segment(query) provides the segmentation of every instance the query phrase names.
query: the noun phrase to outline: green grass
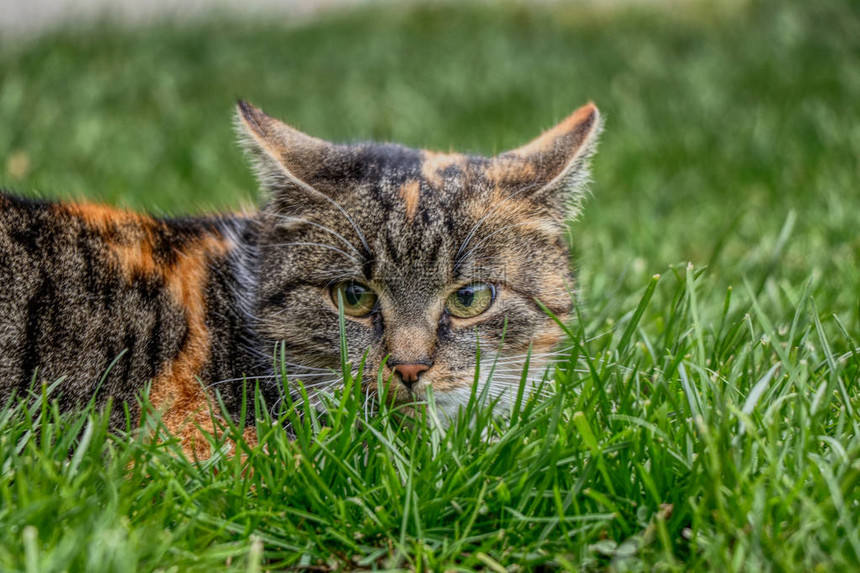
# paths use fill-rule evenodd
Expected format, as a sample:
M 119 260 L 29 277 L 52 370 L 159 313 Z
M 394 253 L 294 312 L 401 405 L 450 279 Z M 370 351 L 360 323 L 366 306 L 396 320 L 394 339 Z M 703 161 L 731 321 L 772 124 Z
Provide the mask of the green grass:
M 361 397 L 349 390 L 323 428 L 306 416 L 291 439 L 281 427 L 295 412 L 261 425 L 262 446 L 196 464 L 177 456 L 176 445 L 108 434 L 100 414 L 60 415 L 43 396 L 0 410 L 0 571 L 263 570 L 289 568 L 485 569 L 634 570 L 856 570 L 860 565 L 860 159 L 860 11 L 853 1 L 760 1 L 721 10 L 700 7 L 630 11 L 480 6 L 360 11 L 303 25 L 225 22 L 133 32 L 104 29 L 55 35 L 21 47 L 7 43 L 0 54 L 0 186 L 55 196 L 82 196 L 167 214 L 229 208 L 252 202 L 254 183 L 233 141 L 230 117 L 233 99 L 244 97 L 315 135 L 337 140 L 388 139 L 419 146 L 491 153 L 518 145 L 590 98 L 607 116 L 607 130 L 595 165 L 593 195 L 572 233 L 581 291 L 570 356 L 552 373 L 557 394 L 504 421 L 473 410 L 448 434 L 408 422 L 387 409 L 365 422 Z

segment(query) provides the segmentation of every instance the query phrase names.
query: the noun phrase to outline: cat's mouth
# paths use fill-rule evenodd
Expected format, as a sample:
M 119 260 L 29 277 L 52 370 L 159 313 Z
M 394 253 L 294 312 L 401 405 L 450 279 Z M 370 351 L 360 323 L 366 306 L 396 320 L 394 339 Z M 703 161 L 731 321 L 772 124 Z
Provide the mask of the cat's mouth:
M 461 375 L 446 373 L 437 373 L 431 369 L 423 374 L 415 382 L 404 382 L 394 371 L 383 377 L 384 392 L 398 403 L 412 402 L 427 399 L 428 393 L 428 388 L 432 388 L 433 395 L 443 394 L 464 389 L 470 389 L 474 381 L 474 374 L 465 372 Z M 379 394 L 380 388 L 377 379 L 372 379 L 365 384 L 366 391 Z
M 396 374 L 392 374 L 385 378 L 385 394 L 398 404 L 403 404 L 427 401 L 432 391 L 433 398 L 439 403 L 447 403 L 456 398 L 456 402 L 465 406 L 474 389 L 479 393 L 484 386 L 491 383 L 490 371 L 483 372 L 479 371 L 477 379 L 477 388 L 473 388 L 476 383 L 475 368 L 453 372 L 429 370 L 413 383 L 404 383 Z M 378 393 L 376 381 L 367 386 L 368 391 Z
M 455 370 L 438 363 L 427 367 L 418 372 L 415 380 L 402 380 L 401 373 L 385 364 L 381 373 L 365 367 L 361 386 L 369 404 L 384 399 L 391 405 L 406 407 L 430 401 L 430 395 L 442 418 L 454 419 L 461 408 L 465 408 L 471 400 L 478 399 L 483 404 L 501 410 L 512 405 L 517 398 L 521 381 L 525 380 L 524 399 L 536 391 L 542 394 L 551 391 L 543 386 L 542 381 L 548 362 L 541 356 L 536 356 L 527 363 L 518 355 L 507 357 L 488 352 L 479 366 L 464 367 Z M 316 394 L 333 394 L 344 379 L 332 373 L 332 377 L 323 383 L 318 382 L 307 385 L 312 401 L 319 404 Z M 357 369 L 352 376 L 359 376 Z M 527 364 L 529 371 L 523 372 Z

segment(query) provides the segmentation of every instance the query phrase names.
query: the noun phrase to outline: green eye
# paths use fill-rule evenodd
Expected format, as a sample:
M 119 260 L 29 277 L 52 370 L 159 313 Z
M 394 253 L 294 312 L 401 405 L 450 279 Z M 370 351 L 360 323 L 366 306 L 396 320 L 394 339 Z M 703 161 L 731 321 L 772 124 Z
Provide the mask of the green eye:
M 344 313 L 351 316 L 360 317 L 368 315 L 375 309 L 377 301 L 377 295 L 367 286 L 354 281 L 350 281 L 341 283 L 332 288 L 331 292 L 334 303 L 338 305 L 338 293 L 340 293 L 343 303 Z
M 460 318 L 470 318 L 479 315 L 488 309 L 491 305 L 495 297 L 495 290 L 493 286 L 485 283 L 474 283 L 460 288 L 449 296 L 446 302 L 446 309 L 453 316 Z

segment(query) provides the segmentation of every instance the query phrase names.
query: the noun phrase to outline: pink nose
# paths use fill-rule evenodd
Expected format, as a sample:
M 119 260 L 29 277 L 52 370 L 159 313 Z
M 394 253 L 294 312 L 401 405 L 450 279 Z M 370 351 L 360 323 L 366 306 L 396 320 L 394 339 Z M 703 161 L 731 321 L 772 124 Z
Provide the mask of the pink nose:
M 400 363 L 393 366 L 394 371 L 397 373 L 405 385 L 410 388 L 414 383 L 418 381 L 420 374 L 428 370 L 430 366 L 420 363 Z

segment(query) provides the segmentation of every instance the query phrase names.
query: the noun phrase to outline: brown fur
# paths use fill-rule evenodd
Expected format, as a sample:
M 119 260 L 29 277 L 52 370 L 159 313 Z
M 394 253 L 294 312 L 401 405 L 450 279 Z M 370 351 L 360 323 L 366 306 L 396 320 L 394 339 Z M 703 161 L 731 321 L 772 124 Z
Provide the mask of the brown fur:
M 588 103 L 580 108 L 560 123 L 545 132 L 527 144 L 510 152 L 513 155 L 528 159 L 537 155 L 559 153 L 565 153 L 565 149 L 559 149 L 559 141 L 578 136 L 581 133 L 593 128 L 598 120 L 597 109 L 593 103 Z
M 339 320 L 331 289 L 343 281 L 358 282 L 376 293 L 378 304 L 370 314 L 345 320 L 350 362 L 356 367 L 366 357 L 364 388 L 373 394 L 380 368 L 398 401 L 421 399 L 431 385 L 443 412 L 454 414 L 469 392 L 477 367 L 492 397 L 511 391 L 505 384 L 533 351 L 531 379 L 536 380 L 563 332 L 541 309 L 541 303 L 563 320 L 570 316 L 572 283 L 564 218 L 577 212 L 600 125 L 598 110 L 591 103 L 522 148 L 490 158 L 368 143 L 337 145 L 307 136 L 241 101 L 237 121 L 265 192 L 263 206 L 257 213 L 193 219 L 159 219 L 99 205 L 32 202 L 0 194 L 0 283 L 8 286 L 0 291 L 0 398 L 27 391 L 34 375 L 49 382 L 64 376 L 59 395 L 64 410 L 81 406 L 94 395 L 101 406 L 109 396 L 129 404 L 137 420 L 136 395 L 151 381 L 150 401 L 189 455 L 205 458 L 210 450 L 199 429 L 215 434 L 221 422 L 210 415 L 218 392 L 234 422 L 247 415 L 240 407 L 257 381 L 269 406 L 279 403 L 280 386 L 270 359 L 275 342 L 286 346 L 290 377 L 312 383 L 312 398 L 339 385 Z M 466 318 L 451 313 L 445 301 L 476 282 L 488 285 L 496 296 L 483 313 Z M 504 358 L 505 376 L 498 381 L 485 376 L 496 358 Z M 420 375 L 408 385 L 392 368 L 397 364 Z M 110 414 L 116 428 L 125 422 L 121 408 Z
M 78 217 L 90 228 L 104 237 L 105 244 L 109 247 L 125 277 L 130 282 L 137 276 L 154 274 L 160 271 L 153 257 L 154 236 L 158 231 L 158 224 L 155 220 L 119 209 L 106 206 L 86 203 L 59 205 L 57 208 L 65 211 L 74 217 Z
M 60 206 L 73 216 L 79 217 L 95 231 L 102 235 L 128 282 L 143 278 L 152 278 L 163 283 L 176 305 L 183 311 L 187 332 L 185 343 L 176 356 L 161 365 L 158 376 L 153 379 L 149 399 L 151 404 L 158 410 L 166 429 L 180 438 L 183 449 L 199 458 L 207 457 L 209 445 L 200 433 L 201 428 L 212 435 L 216 434 L 211 412 L 217 408 L 212 397 L 197 378 L 210 360 L 210 337 L 206 323 L 206 307 L 204 291 L 207 284 L 210 260 L 224 257 L 232 247 L 224 238 L 210 235 L 197 238 L 185 246 L 172 265 L 157 265 L 153 254 L 155 238 L 163 229 L 164 224 L 152 218 L 105 206 L 85 203 Z
M 462 168 L 466 162 L 465 156 L 458 154 L 442 153 L 426 151 L 423 154 L 423 161 L 421 173 L 423 178 L 430 184 L 436 187 L 440 187 L 444 185 L 446 179 L 445 172 L 454 167 L 458 167 Z
M 400 191 L 400 195 L 404 202 L 405 211 L 407 219 L 411 224 L 414 219 L 420 197 L 420 182 L 416 180 L 411 180 L 401 186 Z
M 209 445 L 197 437 L 191 421 L 213 432 L 209 411 L 215 405 L 197 377 L 210 358 L 210 336 L 205 322 L 206 314 L 204 290 L 208 279 L 207 259 L 218 257 L 223 257 L 230 248 L 225 241 L 207 237 L 190 246 L 186 256 L 180 258 L 175 266 L 165 269 L 164 275 L 168 290 L 177 302 L 185 311 L 188 335 L 185 344 L 176 357 L 162 366 L 159 375 L 153 380 L 150 398 L 151 404 L 162 412 L 162 421 L 171 432 L 182 436 L 183 445 L 189 442 L 198 456 L 203 457 Z
M 284 233 L 261 251 L 265 267 L 284 270 L 263 278 L 262 289 L 279 302 L 260 308 L 266 338 L 287 341 L 293 363 L 332 368 L 338 364 L 336 309 L 325 293 L 333 275 L 355 278 L 379 294 L 379 312 L 346 321 L 351 361 L 357 365 L 366 352 L 366 389 L 376 391 L 376 371 L 383 361 L 431 365 L 413 389 L 394 383 L 391 390 L 404 401 L 420 397 L 429 384 L 440 394 L 461 394 L 473 381 L 478 343 L 491 359 L 499 351 L 513 369 L 532 344 L 536 374 L 563 333 L 534 301 L 538 299 L 562 319 L 566 319 L 571 305 L 565 218 L 576 213 L 600 122 L 596 108 L 589 104 L 526 146 L 492 158 L 373 145 L 339 146 L 313 140 L 313 152 L 300 154 L 290 149 L 305 137 L 248 105 L 240 105 L 240 127 L 248 136 L 248 148 L 257 159 L 260 178 L 270 197 L 271 226 Z M 497 299 L 486 312 L 468 319 L 449 317 L 443 302 L 451 292 L 472 281 L 496 283 Z M 300 253 L 280 251 L 277 244 L 302 245 Z M 298 282 L 287 300 L 276 295 Z M 383 368 L 384 377 L 393 377 L 392 367 Z M 288 231 L 281 220 L 291 220 Z

